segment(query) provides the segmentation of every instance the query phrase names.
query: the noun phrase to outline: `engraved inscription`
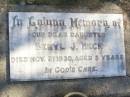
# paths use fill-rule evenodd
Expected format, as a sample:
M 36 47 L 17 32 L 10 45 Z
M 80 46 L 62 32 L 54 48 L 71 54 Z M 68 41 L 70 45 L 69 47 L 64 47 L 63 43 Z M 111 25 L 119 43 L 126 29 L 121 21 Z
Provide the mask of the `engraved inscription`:
M 125 58 L 124 39 L 123 16 L 122 14 L 107 14 L 85 13 L 55 13 L 33 12 L 9 12 L 9 37 L 10 59 L 10 79 L 13 80 L 23 81 L 36 80 L 66 79 L 84 78 L 93 77 L 100 77 L 121 76 L 126 76 Z

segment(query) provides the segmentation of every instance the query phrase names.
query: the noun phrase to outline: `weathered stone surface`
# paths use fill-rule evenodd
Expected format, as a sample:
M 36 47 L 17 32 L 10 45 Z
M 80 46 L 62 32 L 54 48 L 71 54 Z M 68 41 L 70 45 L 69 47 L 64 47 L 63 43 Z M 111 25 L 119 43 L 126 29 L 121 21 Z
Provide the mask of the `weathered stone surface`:
M 7 80 L 6 79 L 6 70 L 5 72 L 6 68 L 6 39 L 7 25 L 6 24 L 7 20 L 6 15 L 7 17 L 6 10 L 7 12 L 7 7 L 5 6 L 0 6 L 0 82 L 3 81 Z
M 8 51 L 8 45 L 6 39 L 5 33 L 8 31 L 7 26 L 7 11 L 5 11 L 5 5 L 3 9 L 3 11 L 0 15 L 0 24 L 2 24 L 2 28 L 0 28 L 0 32 L 2 32 L 2 34 L 0 34 L 0 42 L 1 40 L 0 44 L 0 53 L 1 57 L 0 66 L 0 97 L 62 97 L 67 94 L 67 93 L 76 91 L 81 92 L 89 96 L 97 96 L 104 95 L 104 97 L 107 95 L 107 97 L 111 97 L 111 95 L 115 95 L 121 97 L 126 96 L 130 96 L 130 77 L 119 77 L 103 78 L 83 79 L 69 80 L 49 81 L 29 82 L 18 82 L 12 83 L 8 82 L 8 75 L 6 80 L 5 78 L 6 76 L 6 73 L 10 73 L 8 71 L 9 69 L 6 70 L 6 58 L 5 56 Z M 8 4 L 8 11 L 27 11 L 54 12 L 84 12 L 88 13 L 89 12 L 108 13 L 124 13 L 125 40 L 126 56 L 127 74 L 130 75 L 130 26 L 130 22 L 129 24 L 130 18 L 130 14 L 129 16 L 130 8 L 130 3 L 125 1 L 128 1 L 126 0 L 120 0 L 123 2 L 119 2 L 119 0 L 117 0 L 113 3 L 114 2 L 110 3 L 113 0 L 109 0 L 109 3 L 107 2 L 108 0 L 103 0 L 104 2 L 103 4 L 101 1 L 101 5 L 97 2 L 96 5 L 91 4 L 89 0 L 89 4 L 84 3 L 84 6 L 80 5 L 76 6 L 75 5 L 71 6 L 66 6 L 68 5 L 62 6 L 58 5 L 60 6 L 39 5 L 28 5 L 24 4 L 16 5 Z M 7 64 L 7 68 L 8 66 L 10 64 Z
M 9 12 L 9 36 L 10 58 L 10 80 L 41 80 L 64 79 L 84 78 L 93 77 L 100 77 L 121 76 L 126 76 L 125 61 L 124 39 L 123 14 L 104 14 L 82 13 L 55 13 L 33 12 Z M 45 22 L 40 26 L 37 20 Z M 84 24 L 84 21 L 89 22 L 89 26 Z M 47 23 L 48 19 L 51 23 L 51 26 Z M 102 23 L 99 28 L 99 19 Z M 18 19 L 19 21 L 19 25 L 17 25 Z M 77 23 L 73 22 L 77 19 Z M 93 22 L 96 22 L 94 27 Z M 54 19 L 57 23 L 53 22 Z M 93 36 L 90 36 L 90 32 L 91 34 Z

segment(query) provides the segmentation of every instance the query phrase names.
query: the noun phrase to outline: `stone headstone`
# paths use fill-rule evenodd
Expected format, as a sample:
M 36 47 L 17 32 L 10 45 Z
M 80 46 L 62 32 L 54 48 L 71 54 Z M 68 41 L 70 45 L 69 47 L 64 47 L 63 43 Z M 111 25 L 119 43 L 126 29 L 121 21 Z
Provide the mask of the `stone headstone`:
M 88 13 L 59 13 L 47 12 L 49 13 L 41 12 L 9 12 L 9 37 L 10 59 L 10 80 L 15 81 L 43 80 L 62 79 L 88 78 L 93 77 L 100 77 L 121 76 L 126 76 L 125 58 L 124 39 L 123 16 L 122 14 L 110 14 Z

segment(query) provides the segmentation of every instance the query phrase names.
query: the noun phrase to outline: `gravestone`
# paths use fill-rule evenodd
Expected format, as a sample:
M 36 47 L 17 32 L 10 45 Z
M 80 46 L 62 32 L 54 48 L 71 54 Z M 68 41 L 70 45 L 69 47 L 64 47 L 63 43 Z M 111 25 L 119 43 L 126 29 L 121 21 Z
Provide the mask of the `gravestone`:
M 5 0 L 1 1 L 0 8 L 1 9 L 0 14 L 0 36 L 1 34 L 0 43 L 0 76 L 0 97 L 76 97 L 110 97 L 128 97 L 130 94 L 130 41 L 130 17 L 129 12 L 130 2 L 127 0 L 68 0 L 33 0 L 33 2 L 26 0 Z M 102 50 L 100 49 L 87 49 L 83 50 L 80 48 L 82 42 L 86 42 L 92 43 L 97 40 L 100 41 L 97 43 L 100 43 L 103 37 L 98 37 L 99 39 L 92 37 L 87 37 L 83 35 L 83 37 L 79 37 L 78 35 L 74 35 L 74 37 L 65 37 L 68 43 L 65 47 L 72 43 L 76 41 L 78 49 L 77 51 L 71 49 L 68 53 L 69 48 L 64 49 L 60 50 L 60 44 L 54 45 L 52 49 L 41 51 L 35 44 L 36 42 L 41 43 L 48 42 L 47 40 L 43 42 L 39 40 L 47 38 L 51 41 L 61 39 L 61 43 L 64 41 L 63 37 L 56 37 L 54 32 L 54 37 L 33 37 L 31 36 L 39 33 L 32 34 L 34 31 L 29 31 L 28 26 L 26 28 L 25 26 L 28 22 L 27 16 L 33 16 L 31 24 L 37 22 L 35 21 L 42 18 L 44 13 L 45 19 L 50 19 L 54 18 L 58 20 L 61 19 L 65 19 L 67 27 L 71 20 L 66 18 L 71 14 L 76 14 L 75 16 L 70 18 L 76 18 L 84 20 L 90 20 L 92 19 L 97 20 L 107 20 L 110 24 L 111 20 L 107 19 L 113 17 L 115 22 L 113 22 L 115 26 L 105 26 L 105 27 L 104 32 L 110 32 L 106 34 L 103 40 L 104 45 L 102 47 L 103 53 L 109 53 L 105 51 L 103 47 L 110 48 L 112 49 L 110 51 L 117 50 L 117 51 L 121 50 L 122 55 L 118 53 L 116 58 L 114 56 L 110 57 L 109 55 L 115 55 L 115 53 L 106 54 L 107 56 L 107 60 L 101 60 L 100 56 L 98 60 L 81 60 L 82 56 L 79 61 L 78 59 L 77 65 L 74 65 L 70 57 L 69 58 L 71 64 L 77 68 L 76 66 L 87 63 L 86 67 L 87 66 L 91 67 L 87 62 L 94 62 L 90 64 L 94 67 L 100 61 L 105 64 L 97 65 L 99 66 L 103 66 L 103 68 L 97 70 L 104 70 L 105 65 L 110 66 L 108 71 L 110 75 L 109 77 L 105 71 L 104 72 L 105 75 L 96 76 L 98 75 L 92 76 L 93 69 L 85 69 L 81 78 L 79 77 L 81 73 L 76 72 L 73 74 L 79 74 L 79 76 L 72 77 L 72 74 L 68 73 L 67 72 L 68 76 L 60 76 L 56 73 L 51 79 L 50 75 L 46 77 L 45 75 L 33 79 L 34 75 L 41 75 L 45 72 L 40 72 L 35 69 L 42 70 L 37 67 L 32 69 L 28 60 L 28 68 L 24 68 L 26 61 L 26 56 L 24 60 L 20 57 L 29 55 L 25 52 L 21 54 L 20 52 L 24 52 L 20 49 L 24 48 L 27 52 L 29 49 L 30 55 L 36 53 L 40 51 L 44 53 L 44 54 L 39 53 L 33 56 L 40 56 L 45 54 L 46 52 L 50 52 L 45 56 L 52 56 L 53 53 L 59 53 L 60 56 L 70 54 L 70 56 L 78 54 L 80 50 L 84 56 L 86 51 L 87 52 L 93 53 L 93 57 Z M 57 63 L 50 61 L 47 65 L 47 61 L 41 62 L 35 59 L 31 63 L 34 67 L 36 63 L 36 66 L 39 62 L 42 68 L 46 65 L 52 68 L 54 67 L 49 65 L 53 63 L 55 67 Z M 79 27 L 75 32 L 76 26 L 73 30 L 74 34 L 78 32 L 82 32 L 87 33 L 90 31 L 85 32 L 85 30 Z M 112 69 L 111 65 L 113 61 L 113 65 L 118 67 L 115 71 L 110 73 L 109 69 L 110 70 L 114 70 Z M 69 27 L 67 28 L 61 28 L 61 32 L 66 32 L 64 31 L 68 29 L 67 34 L 68 35 L 71 29 Z M 61 13 L 62 17 L 49 16 L 50 13 L 53 13 L 57 15 Z M 15 27 L 13 28 L 12 24 L 13 24 L 13 17 L 10 17 L 11 15 L 16 17 Z M 68 64 L 66 60 L 64 63 L 64 65 L 62 60 L 61 66 Z M 83 14 L 88 17 L 80 17 L 79 14 Z M 19 20 L 20 18 L 23 21 L 21 29 L 20 28 L 21 22 Z M 94 19 L 92 16 L 92 14 L 98 14 Z M 16 72 L 11 73 L 13 66 Z M 100 36 L 102 32 L 98 33 L 96 32 L 95 34 Z M 15 36 L 16 38 L 9 38 L 9 34 L 13 37 Z M 14 51 L 18 52 L 17 56 L 14 56 L 15 52 Z M 41 15 L 36 16 L 31 14 L 42 14 Z M 25 33 L 29 34 L 24 38 L 23 39 Z M 111 73 L 117 72 L 117 76 Z M 107 47 L 106 47 L 106 43 L 111 44 Z M 82 25 L 81 20 L 78 25 Z M 105 14 L 108 18 L 104 19 Z M 9 22 L 9 17 L 12 21 L 12 22 Z M 91 24 L 95 25 L 95 21 Z M 100 19 L 97 16 L 101 15 Z M 69 22 L 66 22 L 66 19 L 69 20 Z M 103 55 L 100 52 L 99 56 Z M 89 27 L 85 25 L 86 29 Z M 64 71 L 62 74 L 66 74 Z M 30 51 L 34 50 L 33 53 Z M 93 29 L 95 27 L 91 26 Z M 112 40 L 116 38 L 117 40 Z M 125 47 L 125 51 L 124 49 L 123 45 Z M 57 79 L 56 75 L 59 77 Z M 101 26 L 102 29 L 104 26 Z M 35 31 L 38 32 L 38 29 Z M 80 40 L 83 40 L 81 43 Z M 118 55 L 121 55 L 120 58 Z M 46 16 L 48 13 L 48 17 Z M 25 22 L 27 19 L 27 23 Z M 121 38 L 119 39 L 119 35 Z M 121 59 L 119 61 L 117 59 Z M 27 74 L 29 74 L 27 78 Z M 23 31 L 26 30 L 27 32 Z M 74 47 L 73 45 L 70 46 Z M 24 47 L 29 46 L 26 48 Z M 88 55 L 89 53 L 85 54 Z M 18 64 L 14 63 L 17 62 Z M 67 51 L 67 53 L 64 52 Z M 16 57 L 19 56 L 19 58 Z
M 9 32 L 10 68 L 10 79 L 13 81 L 21 81 L 44 80 L 68 79 L 87 78 L 102 77 L 121 76 L 126 76 L 125 56 L 124 39 L 123 14 L 116 14 L 82 13 L 72 13 L 40 12 L 9 12 Z

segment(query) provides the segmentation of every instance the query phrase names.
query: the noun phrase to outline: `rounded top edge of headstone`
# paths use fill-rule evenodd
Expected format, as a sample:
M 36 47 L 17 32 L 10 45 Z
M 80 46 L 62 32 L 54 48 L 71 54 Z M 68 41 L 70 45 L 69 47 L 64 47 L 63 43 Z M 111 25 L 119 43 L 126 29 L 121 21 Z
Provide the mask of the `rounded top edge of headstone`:
M 89 97 L 84 94 L 85 93 L 78 92 L 71 92 L 67 94 L 63 97 Z

